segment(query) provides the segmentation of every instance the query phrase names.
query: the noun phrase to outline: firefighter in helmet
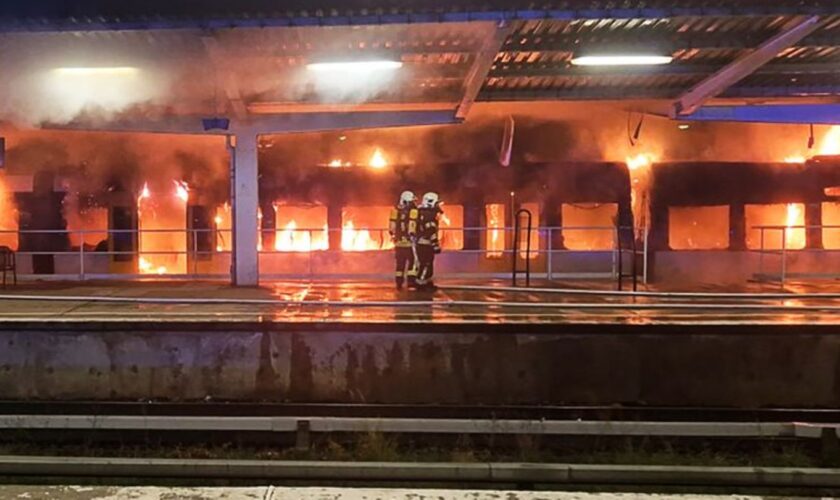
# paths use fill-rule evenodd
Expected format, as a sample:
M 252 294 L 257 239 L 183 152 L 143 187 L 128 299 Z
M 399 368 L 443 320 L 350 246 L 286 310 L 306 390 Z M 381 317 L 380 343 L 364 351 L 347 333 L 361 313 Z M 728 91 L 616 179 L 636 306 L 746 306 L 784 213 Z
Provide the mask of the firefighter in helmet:
M 433 283 L 435 255 L 441 252 L 438 230 L 439 224 L 438 218 L 442 212 L 438 193 L 430 192 L 423 196 L 418 212 L 417 227 L 417 251 L 418 267 L 417 284 L 420 289 L 433 291 L 437 288 Z
M 414 241 L 416 237 L 418 210 L 416 206 L 416 197 L 412 191 L 404 191 L 400 196 L 399 202 L 391 211 L 389 223 L 389 232 L 395 246 L 396 272 L 395 278 L 397 289 L 402 289 L 405 283 L 410 287 L 415 287 L 417 273 L 415 256 Z

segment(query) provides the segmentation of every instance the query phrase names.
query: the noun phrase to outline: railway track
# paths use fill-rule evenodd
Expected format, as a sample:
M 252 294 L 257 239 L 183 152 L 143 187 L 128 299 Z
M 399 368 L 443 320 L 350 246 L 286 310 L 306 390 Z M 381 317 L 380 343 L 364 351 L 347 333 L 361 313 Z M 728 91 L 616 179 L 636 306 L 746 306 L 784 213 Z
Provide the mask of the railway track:
M 0 415 L 84 415 L 107 416 L 174 416 L 197 417 L 316 417 L 450 419 L 513 419 L 581 421 L 704 422 L 787 422 L 840 423 L 840 409 L 768 408 L 741 409 L 737 408 L 584 406 L 489 406 L 467 405 L 322 404 L 219 402 L 140 402 L 0 401 Z

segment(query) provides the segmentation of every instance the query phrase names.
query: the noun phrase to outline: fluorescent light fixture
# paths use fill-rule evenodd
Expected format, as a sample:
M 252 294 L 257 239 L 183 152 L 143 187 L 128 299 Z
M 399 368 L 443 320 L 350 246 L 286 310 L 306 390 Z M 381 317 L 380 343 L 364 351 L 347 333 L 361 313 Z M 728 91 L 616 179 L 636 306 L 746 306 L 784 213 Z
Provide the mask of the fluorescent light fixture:
M 307 69 L 311 71 L 322 72 L 366 72 L 382 70 L 394 70 L 400 68 L 404 64 L 400 61 L 386 60 L 367 60 L 365 61 L 322 62 L 307 64 Z
M 635 54 L 637 55 L 627 54 L 629 55 L 596 55 L 576 57 L 571 60 L 572 65 L 585 66 L 621 66 L 644 65 L 662 65 L 671 63 L 673 59 L 671 56 Z
M 127 67 L 65 67 L 55 68 L 53 71 L 57 74 L 64 76 L 110 76 L 115 75 L 130 76 L 139 73 L 139 69 L 135 67 Z

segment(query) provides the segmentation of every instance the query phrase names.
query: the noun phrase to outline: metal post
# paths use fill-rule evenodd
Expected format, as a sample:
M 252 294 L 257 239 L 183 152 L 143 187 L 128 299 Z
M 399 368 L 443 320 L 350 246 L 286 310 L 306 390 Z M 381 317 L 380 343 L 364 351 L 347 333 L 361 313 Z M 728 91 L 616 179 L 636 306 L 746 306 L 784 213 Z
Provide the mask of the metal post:
M 553 228 L 549 227 L 548 230 L 548 250 L 546 262 L 547 262 L 547 280 L 550 281 L 552 280 L 552 265 L 553 243 Z
M 198 230 L 193 228 L 193 254 L 192 258 L 193 262 L 193 274 L 194 276 L 198 274 L 197 270 L 198 254 L 198 244 L 197 246 Z
M 313 240 L 313 234 L 311 229 L 307 229 L 308 238 L 309 246 L 308 253 L 309 275 L 311 280 L 313 276 L 313 266 L 312 262 L 313 254 L 313 248 L 312 244 Z
M 618 230 L 616 226 L 613 232 L 614 241 L 613 242 L 613 249 L 612 256 L 613 254 L 612 263 L 612 273 L 613 279 L 618 279 L 617 275 L 616 275 L 618 268 L 617 255 L 619 259 L 621 255 L 618 255 L 619 250 L 618 237 Z
M 765 228 L 763 227 L 759 227 L 760 235 L 760 239 L 759 262 L 759 279 L 763 279 L 764 246 L 764 234 Z
M 85 273 L 84 250 L 84 236 L 85 236 L 84 232 L 80 232 L 80 245 L 79 249 L 80 261 L 80 268 L 79 275 L 80 281 L 85 281 Z
M 783 289 L 785 284 L 786 266 L 786 236 L 787 229 L 782 229 L 782 250 L 781 259 L 782 257 L 781 265 L 781 269 L 780 284 Z
M 647 285 L 648 281 L 648 241 L 649 231 L 648 226 L 645 225 L 642 229 L 643 233 L 643 284 Z

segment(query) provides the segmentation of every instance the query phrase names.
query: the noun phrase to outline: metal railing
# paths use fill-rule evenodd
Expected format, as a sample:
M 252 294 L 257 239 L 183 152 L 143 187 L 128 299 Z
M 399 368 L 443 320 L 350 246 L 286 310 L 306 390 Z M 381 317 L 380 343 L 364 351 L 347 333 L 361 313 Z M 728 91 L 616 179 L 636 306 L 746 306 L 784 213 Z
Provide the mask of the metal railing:
M 228 276 L 228 269 L 213 269 L 214 257 L 229 258 L 232 231 L 228 229 L 161 229 L 127 230 L 0 230 L 0 245 L 12 235 L 19 242 L 15 249 L 17 257 L 51 256 L 62 259 L 65 265 L 73 255 L 78 264 L 70 273 L 56 268 L 55 277 L 84 279 L 149 277 L 158 273 L 156 267 L 145 273 L 138 266 L 141 257 L 157 262 L 159 256 L 166 256 L 177 265 L 177 269 L 167 269 L 167 276 L 177 277 L 210 278 Z M 470 255 L 481 258 L 486 265 L 478 265 L 461 273 L 450 273 L 459 277 L 489 277 L 479 267 L 490 267 L 498 271 L 489 275 L 509 276 L 509 267 L 504 265 L 508 258 L 527 259 L 540 264 L 541 271 L 532 275 L 550 280 L 557 277 L 572 278 L 615 278 L 620 267 L 620 232 L 631 229 L 612 226 L 587 226 L 563 227 L 535 227 L 528 239 L 518 238 L 521 248 L 513 248 L 517 228 L 447 227 L 440 229 L 444 256 L 448 254 Z M 353 256 L 390 251 L 393 247 L 387 228 L 361 228 L 345 229 L 283 229 L 261 230 L 261 256 L 276 255 L 307 255 L 310 268 L 298 276 L 317 276 L 312 262 L 319 255 L 341 253 L 352 260 Z M 596 272 L 563 272 L 557 269 L 558 259 L 565 254 L 590 255 L 608 253 L 607 267 Z M 559 235 L 568 235 L 573 232 L 585 232 L 592 235 L 607 232 L 610 236 L 599 240 L 611 242 L 593 249 L 569 248 L 555 244 Z M 139 251 L 139 243 L 145 236 L 173 234 L 174 249 Z M 632 228 L 632 232 L 643 244 L 642 280 L 647 281 L 647 229 Z M 491 232 L 499 232 L 503 244 L 496 248 L 487 248 Z M 291 249 L 287 243 L 277 244 L 277 236 L 287 237 L 289 232 L 293 233 Z M 302 249 L 300 241 L 309 242 L 311 250 Z M 335 243 L 343 249 L 334 249 Z M 48 275 L 38 274 L 42 279 Z
M 816 230 L 822 231 L 826 229 L 833 230 L 840 230 L 840 225 L 757 225 L 750 228 L 759 231 L 759 253 L 758 276 L 761 280 L 771 275 L 764 272 L 765 255 L 776 255 L 780 257 L 779 280 L 780 286 L 784 288 L 788 275 L 788 264 L 787 259 L 790 252 L 833 253 L 837 253 L 840 249 L 808 248 L 808 232 Z M 803 248 L 788 248 L 788 231 L 801 230 L 805 231 Z M 780 248 L 765 248 L 767 240 L 766 233 L 774 234 L 774 230 L 780 232 Z M 808 273 L 809 278 L 838 278 L 838 273 L 818 273 Z

